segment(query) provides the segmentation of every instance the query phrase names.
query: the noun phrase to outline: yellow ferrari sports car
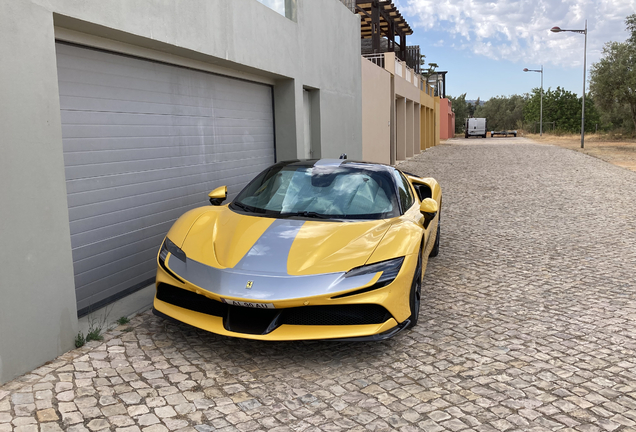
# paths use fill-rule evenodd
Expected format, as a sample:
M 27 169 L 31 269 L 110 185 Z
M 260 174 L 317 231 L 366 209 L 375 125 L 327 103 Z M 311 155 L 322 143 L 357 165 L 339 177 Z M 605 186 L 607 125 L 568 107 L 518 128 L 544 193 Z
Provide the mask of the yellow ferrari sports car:
M 176 320 L 220 335 L 263 340 L 299 340 L 326 339 L 383 340 L 417 324 L 420 307 L 421 284 L 429 256 L 436 256 L 439 251 L 441 188 L 434 179 L 417 177 L 385 165 L 350 161 L 345 159 L 281 161 L 256 176 L 230 204 L 222 205 L 228 194 L 225 185 L 209 193 L 211 205 L 190 210 L 178 219 L 169 231 L 159 251 L 153 312 L 159 316 Z

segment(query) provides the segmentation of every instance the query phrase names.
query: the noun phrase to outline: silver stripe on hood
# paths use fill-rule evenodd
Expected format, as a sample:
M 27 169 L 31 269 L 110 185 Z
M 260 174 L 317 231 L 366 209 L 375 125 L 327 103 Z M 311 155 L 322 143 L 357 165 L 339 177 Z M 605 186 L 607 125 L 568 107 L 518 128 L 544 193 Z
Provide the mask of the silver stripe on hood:
M 277 219 L 271 224 L 242 259 L 234 266 L 234 270 L 255 272 L 263 274 L 288 275 L 287 270 L 287 262 L 292 243 L 305 222 L 301 220 L 293 220 Z
M 170 255 L 166 264 L 173 272 L 182 278 L 199 287 L 222 297 L 238 298 L 247 300 L 278 301 L 337 293 L 351 290 L 368 284 L 374 277 L 374 273 L 344 278 L 345 272 L 340 272 L 301 276 L 288 275 L 287 262 L 292 243 L 304 223 L 298 220 L 275 220 L 234 268 L 218 269 L 188 258 L 184 262 Z M 248 290 L 246 286 L 248 281 L 253 281 L 252 287 Z

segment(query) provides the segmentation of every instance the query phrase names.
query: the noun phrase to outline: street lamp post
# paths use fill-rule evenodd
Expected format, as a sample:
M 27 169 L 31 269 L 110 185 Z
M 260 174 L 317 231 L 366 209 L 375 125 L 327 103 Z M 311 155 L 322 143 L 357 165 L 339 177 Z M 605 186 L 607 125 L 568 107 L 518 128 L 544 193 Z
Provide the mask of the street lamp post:
M 585 29 L 581 30 L 572 30 L 562 29 L 558 27 L 554 27 L 549 30 L 556 33 L 561 32 L 573 32 L 585 35 L 584 50 L 584 56 L 583 79 L 583 85 L 582 108 L 581 133 L 581 148 L 584 148 L 584 122 L 585 118 L 584 111 L 585 103 L 586 71 L 586 56 L 587 34 L 587 20 L 585 20 Z
M 542 109 L 543 89 L 543 67 L 542 65 L 540 70 L 533 70 L 525 68 L 522 70 L 525 72 L 540 72 L 541 74 L 541 88 L 540 109 L 540 136 L 542 136 Z

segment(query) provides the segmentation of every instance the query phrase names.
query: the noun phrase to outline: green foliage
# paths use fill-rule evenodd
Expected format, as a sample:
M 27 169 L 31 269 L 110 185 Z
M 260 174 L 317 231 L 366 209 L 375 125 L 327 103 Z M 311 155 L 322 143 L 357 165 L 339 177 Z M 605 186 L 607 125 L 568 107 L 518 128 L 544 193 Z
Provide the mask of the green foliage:
M 627 29 L 630 33 L 631 35 L 628 39 L 628 43 L 635 45 L 636 45 L 636 13 L 631 15 L 630 15 L 625 19 Z
M 116 322 L 120 325 L 124 325 L 129 323 L 130 321 L 130 319 L 124 316 L 121 316 Z
M 468 117 L 468 112 L 466 100 L 466 93 L 465 93 L 456 98 L 449 96 L 447 97 L 451 102 L 453 110 L 455 114 L 455 133 L 462 133 L 464 125 L 464 119 Z
M 626 25 L 631 34 L 625 43 L 611 42 L 605 44 L 602 57 L 599 62 L 592 65 L 590 76 L 590 89 L 593 96 L 606 115 L 604 115 L 604 120 L 609 121 L 609 127 L 613 128 L 626 126 L 623 120 L 627 107 L 631 115 L 631 129 L 636 132 L 636 13 L 626 17 Z
M 606 109 L 600 109 L 600 118 L 599 129 L 606 131 L 614 131 L 627 134 L 633 134 L 635 128 L 629 104 L 619 104 L 617 103 Z
M 87 334 L 86 338 L 86 342 L 93 341 L 91 340 L 99 341 L 103 340 L 103 336 L 101 335 L 101 331 L 102 331 L 101 327 L 93 327 L 91 326 Z
M 524 117 L 524 108 L 528 96 L 513 95 L 508 97 L 502 96 L 491 98 L 482 105 L 478 105 L 475 110 L 474 116 L 478 118 L 487 118 L 487 125 L 489 130 L 510 130 L 520 128 Z
M 79 331 L 75 339 L 75 347 L 78 348 L 82 347 L 86 342 L 84 335 L 80 332 Z
M 555 122 L 555 129 L 560 132 L 568 132 L 575 133 L 580 132 L 581 124 L 581 112 L 582 100 L 576 94 L 558 87 L 554 90 L 548 88 L 543 95 L 543 123 Z M 539 88 L 534 88 L 528 98 L 523 111 L 525 124 L 528 124 L 540 121 L 540 114 L 541 96 Z M 586 97 L 585 112 L 585 127 L 586 131 L 591 132 L 595 130 L 596 124 L 600 122 L 600 117 L 592 98 Z

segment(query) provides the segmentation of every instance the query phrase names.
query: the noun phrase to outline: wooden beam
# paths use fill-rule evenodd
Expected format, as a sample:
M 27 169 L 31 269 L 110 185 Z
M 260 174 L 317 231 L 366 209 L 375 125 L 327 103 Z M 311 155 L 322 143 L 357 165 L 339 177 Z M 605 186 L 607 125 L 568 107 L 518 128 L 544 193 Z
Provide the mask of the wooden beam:
M 380 40 L 380 15 L 379 2 L 378 0 L 374 0 L 371 7 L 372 24 L 371 22 L 372 30 L 372 48 L 374 53 L 378 53 L 381 51 Z

